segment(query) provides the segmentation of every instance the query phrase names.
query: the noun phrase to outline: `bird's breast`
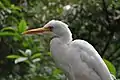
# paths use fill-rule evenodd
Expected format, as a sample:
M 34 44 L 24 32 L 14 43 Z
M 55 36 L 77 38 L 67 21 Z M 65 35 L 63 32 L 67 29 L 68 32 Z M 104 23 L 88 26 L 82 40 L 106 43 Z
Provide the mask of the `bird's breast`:
M 66 47 L 69 47 L 65 44 L 57 43 L 53 43 L 55 44 L 51 44 L 50 47 L 50 48 L 53 58 L 55 58 L 59 60 L 60 59 L 61 60 L 65 58 L 65 56 L 67 53 L 68 48 Z
M 67 67 L 68 61 L 67 63 L 68 59 L 67 61 L 68 57 L 68 49 L 69 49 L 68 45 L 63 43 L 57 39 L 53 39 L 50 44 L 50 48 L 52 56 L 54 60 L 58 66 L 59 67 L 63 69 L 65 69 Z

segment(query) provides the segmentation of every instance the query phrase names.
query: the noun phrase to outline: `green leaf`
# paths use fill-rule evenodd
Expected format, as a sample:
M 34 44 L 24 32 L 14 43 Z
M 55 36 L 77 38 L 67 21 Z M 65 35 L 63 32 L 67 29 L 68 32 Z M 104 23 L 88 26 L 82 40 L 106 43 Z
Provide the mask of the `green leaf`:
M 107 66 L 111 74 L 114 74 L 112 75 L 116 76 L 116 70 L 113 64 L 107 60 L 105 59 L 103 59 Z
M 24 56 L 27 56 L 24 51 L 19 49 L 18 51 Z
M 46 53 L 50 56 L 52 56 L 51 53 L 51 52 Z
M 18 34 L 10 32 L 0 32 L 0 37 L 5 36 L 20 36 Z
M 22 56 L 16 55 L 8 55 L 7 58 L 11 59 L 15 59 L 20 57 Z
M 39 53 L 37 53 L 31 56 L 32 60 L 33 59 L 41 56 L 41 54 Z
M 5 8 L 4 4 L 0 1 L 0 8 L 6 9 Z
M 43 77 L 39 76 L 38 76 L 36 76 L 31 79 L 29 80 L 48 80 Z
M 24 62 L 29 58 L 25 57 L 20 57 L 16 59 L 15 60 L 15 64 L 22 62 Z
M 40 61 L 40 58 L 35 58 L 37 59 L 33 59 L 32 62 L 34 63 Z
M 2 3 L 7 7 L 9 7 L 11 5 L 9 0 L 2 0 Z
M 6 27 L 0 30 L 3 32 L 6 31 L 12 32 L 15 32 L 15 29 L 11 27 Z
M 16 10 L 21 10 L 21 8 L 16 6 L 12 4 L 11 7 L 11 9 Z
M 20 33 L 24 32 L 27 28 L 27 24 L 25 20 L 23 19 L 22 19 L 19 24 L 18 29 L 19 34 Z
M 54 75 L 62 73 L 62 71 L 56 68 L 53 72 Z

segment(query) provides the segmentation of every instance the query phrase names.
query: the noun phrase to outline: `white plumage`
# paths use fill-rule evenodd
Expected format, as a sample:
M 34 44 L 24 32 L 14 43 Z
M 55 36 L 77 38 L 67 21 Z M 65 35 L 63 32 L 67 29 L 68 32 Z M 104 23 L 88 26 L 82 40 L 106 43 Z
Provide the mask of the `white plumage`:
M 72 41 L 72 36 L 71 32 L 68 27 L 68 25 L 60 21 L 54 20 L 52 20 L 46 24 L 46 25 L 42 28 L 47 29 L 46 31 L 48 31 L 49 28 L 53 33 L 53 37 L 54 37 L 51 41 L 50 45 L 50 49 L 52 54 L 52 56 L 55 61 L 56 65 L 64 71 L 67 76 L 69 80 L 113 80 L 108 69 L 106 65 L 98 53 L 92 45 L 85 41 L 80 39 Z M 40 27 L 38 31 L 30 30 L 24 33 L 29 33 L 37 31 L 35 32 L 39 33 L 37 32 L 41 30 Z

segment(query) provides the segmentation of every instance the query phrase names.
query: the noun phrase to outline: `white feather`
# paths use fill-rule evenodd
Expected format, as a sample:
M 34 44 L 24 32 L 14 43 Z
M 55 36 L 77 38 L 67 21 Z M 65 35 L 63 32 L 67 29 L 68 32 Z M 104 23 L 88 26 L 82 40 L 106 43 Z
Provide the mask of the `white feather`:
M 108 69 L 106 65 L 98 53 L 92 45 L 87 42 L 83 40 L 76 40 L 72 41 L 72 35 L 69 29 L 66 24 L 60 21 L 53 20 L 46 25 L 49 25 L 54 26 L 53 29 L 53 33 L 57 35 L 57 37 L 53 38 L 51 41 L 50 45 L 51 51 L 53 58 L 55 61 L 58 67 L 62 69 L 67 75 L 69 79 L 70 80 L 113 80 Z

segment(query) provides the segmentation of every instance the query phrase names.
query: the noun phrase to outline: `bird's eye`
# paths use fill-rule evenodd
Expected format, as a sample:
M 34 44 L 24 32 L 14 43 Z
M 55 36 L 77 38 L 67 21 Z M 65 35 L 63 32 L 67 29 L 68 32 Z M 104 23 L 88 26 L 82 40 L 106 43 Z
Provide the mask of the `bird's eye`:
M 50 29 L 51 32 L 53 30 L 53 26 L 51 26 L 47 27 Z

